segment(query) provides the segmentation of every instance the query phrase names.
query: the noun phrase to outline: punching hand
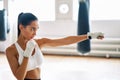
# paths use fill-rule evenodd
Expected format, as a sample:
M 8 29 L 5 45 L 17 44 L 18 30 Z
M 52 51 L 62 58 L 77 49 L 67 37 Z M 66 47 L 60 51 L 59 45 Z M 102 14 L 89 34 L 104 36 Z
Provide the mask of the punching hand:
M 104 38 L 104 34 L 101 32 L 97 32 L 93 33 L 87 33 L 88 38 L 91 39 L 103 39 Z
M 30 57 L 31 56 L 34 49 L 36 45 L 36 42 L 33 40 L 29 40 L 26 45 L 26 48 L 23 54 L 24 57 Z

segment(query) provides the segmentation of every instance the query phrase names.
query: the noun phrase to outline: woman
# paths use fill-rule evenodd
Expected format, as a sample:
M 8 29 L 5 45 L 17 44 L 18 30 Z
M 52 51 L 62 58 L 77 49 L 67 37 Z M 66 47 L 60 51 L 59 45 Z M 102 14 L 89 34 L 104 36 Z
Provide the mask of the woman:
M 64 38 L 58 39 L 51 39 L 45 38 L 37 39 L 33 39 L 36 34 L 37 29 L 39 28 L 38 21 L 37 17 L 31 13 L 20 13 L 18 17 L 18 40 L 13 44 L 6 49 L 6 55 L 11 69 L 14 75 L 17 79 L 18 80 L 40 80 L 41 78 L 40 73 L 41 75 L 41 70 L 39 66 L 42 64 L 43 59 L 43 55 L 41 51 L 41 47 L 42 48 L 46 46 L 50 46 L 53 47 L 67 45 L 74 43 L 80 42 L 89 39 L 90 37 L 93 38 L 102 39 L 104 37 L 102 33 L 91 33 L 83 35 L 75 36 L 69 36 Z

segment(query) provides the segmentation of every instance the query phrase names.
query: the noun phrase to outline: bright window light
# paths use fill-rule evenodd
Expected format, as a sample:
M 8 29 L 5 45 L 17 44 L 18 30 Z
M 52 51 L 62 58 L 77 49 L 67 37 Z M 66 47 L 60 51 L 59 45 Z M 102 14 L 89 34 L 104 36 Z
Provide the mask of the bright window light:
M 90 8 L 90 16 L 92 20 L 120 20 L 120 9 L 119 11 L 120 4 L 120 0 L 89 0 L 91 1 L 90 5 L 91 3 Z
M 53 0 L 15 0 L 11 2 L 10 5 L 10 15 L 14 17 L 15 15 L 15 17 L 18 16 L 19 13 L 22 12 L 30 12 L 34 14 L 38 17 L 40 21 L 54 21 L 55 19 L 55 1 Z
M 90 0 L 90 20 L 120 20 L 120 10 L 119 9 L 120 5 L 118 4 L 120 4 L 120 0 Z M 78 4 L 78 0 L 74 0 L 73 3 L 74 7 L 73 5 L 73 12 L 74 10 L 73 15 L 73 20 L 75 20 L 76 21 L 78 17 L 78 9 L 79 5 Z
M 3 8 L 3 1 L 0 1 L 0 10 L 4 9 Z
M 9 13 L 12 17 L 13 18 L 15 17 L 16 18 L 20 12 L 31 12 L 35 14 L 39 19 L 41 21 L 55 21 L 55 0 L 11 0 L 11 2 L 9 6 L 9 12 L 11 13 Z M 119 11 L 120 4 L 119 6 L 120 0 L 90 0 L 90 20 L 120 20 L 120 9 Z M 78 1 L 80 0 L 73 0 L 73 20 L 76 21 L 77 21 L 78 17 L 78 8 L 79 6 Z M 0 0 L 0 8 L 2 8 L 1 5 L 2 7 L 1 3 L 2 4 Z

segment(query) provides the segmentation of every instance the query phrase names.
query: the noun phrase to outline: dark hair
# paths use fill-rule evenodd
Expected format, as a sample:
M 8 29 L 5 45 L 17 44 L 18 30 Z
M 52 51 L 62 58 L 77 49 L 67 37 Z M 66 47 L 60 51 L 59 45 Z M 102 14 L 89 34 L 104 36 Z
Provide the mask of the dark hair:
M 36 16 L 31 13 L 23 13 L 23 12 L 19 14 L 18 17 L 18 38 L 20 34 L 20 33 L 19 25 L 22 24 L 25 28 L 28 24 L 29 26 L 31 22 L 37 20 L 38 20 Z

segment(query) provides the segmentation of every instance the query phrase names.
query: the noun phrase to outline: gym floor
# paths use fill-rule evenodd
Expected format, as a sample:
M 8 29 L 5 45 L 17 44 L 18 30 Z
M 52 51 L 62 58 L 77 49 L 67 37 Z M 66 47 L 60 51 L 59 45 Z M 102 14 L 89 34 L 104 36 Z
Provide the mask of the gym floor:
M 112 58 L 96 57 L 89 57 L 73 56 L 68 56 L 52 55 L 44 55 L 45 59 L 43 64 L 42 67 L 42 80 L 120 80 L 120 58 Z M 0 53 L 0 80 L 16 80 L 12 74 L 12 72 L 10 70 L 6 57 L 4 53 Z

